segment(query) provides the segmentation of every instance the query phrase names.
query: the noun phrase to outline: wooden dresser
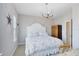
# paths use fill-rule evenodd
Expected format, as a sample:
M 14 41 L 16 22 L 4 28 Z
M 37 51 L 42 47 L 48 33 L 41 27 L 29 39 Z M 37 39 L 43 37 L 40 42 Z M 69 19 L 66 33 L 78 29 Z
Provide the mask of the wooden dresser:
M 62 39 L 62 25 L 53 25 L 51 28 L 51 34 L 52 36 L 57 38 Z

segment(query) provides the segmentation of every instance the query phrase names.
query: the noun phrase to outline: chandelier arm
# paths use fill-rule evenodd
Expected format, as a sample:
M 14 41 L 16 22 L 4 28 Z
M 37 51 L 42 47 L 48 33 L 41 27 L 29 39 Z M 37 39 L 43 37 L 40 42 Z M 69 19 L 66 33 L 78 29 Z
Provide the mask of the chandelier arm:
M 42 12 L 42 16 L 46 18 L 52 17 L 53 16 L 52 9 L 50 12 L 48 9 L 48 3 L 45 3 L 46 11 L 46 13 L 44 15 Z

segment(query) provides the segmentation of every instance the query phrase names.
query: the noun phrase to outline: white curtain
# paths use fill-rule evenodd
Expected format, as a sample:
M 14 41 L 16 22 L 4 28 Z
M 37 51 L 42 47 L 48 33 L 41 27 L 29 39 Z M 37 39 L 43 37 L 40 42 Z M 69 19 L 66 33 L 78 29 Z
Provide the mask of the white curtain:
M 13 16 L 13 34 L 14 40 L 12 41 L 16 42 L 17 38 L 16 37 L 16 18 L 17 17 Z

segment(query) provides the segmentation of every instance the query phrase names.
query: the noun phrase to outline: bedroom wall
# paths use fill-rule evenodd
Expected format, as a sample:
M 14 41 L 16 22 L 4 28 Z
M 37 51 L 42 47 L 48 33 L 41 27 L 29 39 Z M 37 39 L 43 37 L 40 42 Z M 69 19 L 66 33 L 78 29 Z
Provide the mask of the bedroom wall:
M 15 16 L 17 20 L 17 14 L 12 4 L 0 4 L 0 53 L 3 55 L 12 55 L 15 51 L 17 45 L 17 41 L 18 40 L 14 41 L 13 36 L 13 28 L 11 23 L 11 25 L 6 22 L 8 22 L 6 16 L 7 18 L 8 14 L 11 16 Z
M 73 6 L 72 11 L 72 17 L 73 23 L 72 21 L 73 25 L 73 48 L 79 48 L 79 4 L 75 4 L 77 5 Z
M 17 43 L 22 44 L 26 43 L 25 42 L 26 32 L 26 27 L 34 23 L 39 23 L 46 27 L 47 31 L 47 32 L 50 36 L 51 32 L 51 25 L 55 24 L 54 23 L 54 20 L 44 18 L 40 17 L 31 16 L 19 15 L 19 42 Z
M 70 9 L 68 12 L 61 16 L 55 19 L 55 24 L 59 24 L 62 25 L 62 39 L 65 43 L 66 39 L 66 21 L 68 21 L 72 19 L 72 11 Z
M 65 22 L 69 20 L 70 19 L 72 19 L 72 48 L 75 48 L 73 49 L 78 48 L 79 48 L 79 4 L 76 4 L 72 6 L 72 10 L 70 11 L 66 14 L 59 18 L 55 19 L 55 23 L 58 24 L 62 24 L 63 28 L 62 29 L 62 34 L 63 36 L 62 37 L 65 42 L 66 38 L 66 26 Z
M 55 19 L 56 24 L 62 24 L 63 28 L 62 29 L 63 34 L 62 32 L 63 37 L 62 35 L 62 37 L 65 42 L 66 38 L 66 23 L 65 22 L 70 20 L 71 18 L 72 20 L 72 48 L 75 48 L 73 49 L 79 48 L 79 4 L 76 4 L 72 6 L 72 10 L 70 11 L 68 11 L 70 12 L 57 19 Z

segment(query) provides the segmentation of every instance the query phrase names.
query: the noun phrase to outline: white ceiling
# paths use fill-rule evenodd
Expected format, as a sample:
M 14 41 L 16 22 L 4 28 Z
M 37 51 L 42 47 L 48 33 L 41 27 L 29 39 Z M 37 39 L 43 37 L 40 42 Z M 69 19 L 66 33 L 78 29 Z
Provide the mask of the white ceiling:
M 15 3 L 14 5 L 16 9 L 16 12 L 17 10 L 18 14 L 25 15 L 38 16 L 42 16 L 41 12 L 44 12 L 45 10 L 45 3 Z M 53 17 L 56 18 L 54 17 L 58 17 L 71 10 L 71 5 L 73 4 L 63 3 L 48 3 L 49 9 L 52 9 L 53 13 Z

